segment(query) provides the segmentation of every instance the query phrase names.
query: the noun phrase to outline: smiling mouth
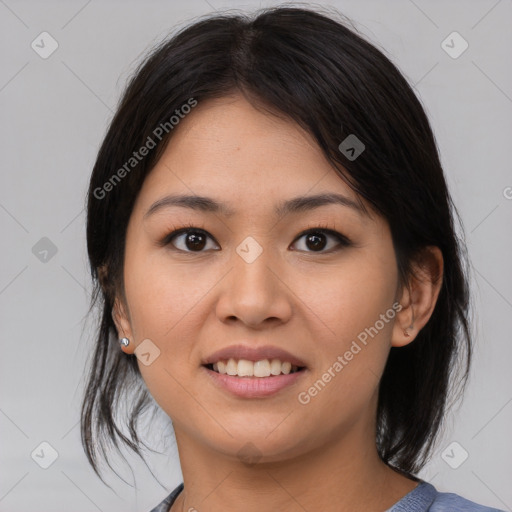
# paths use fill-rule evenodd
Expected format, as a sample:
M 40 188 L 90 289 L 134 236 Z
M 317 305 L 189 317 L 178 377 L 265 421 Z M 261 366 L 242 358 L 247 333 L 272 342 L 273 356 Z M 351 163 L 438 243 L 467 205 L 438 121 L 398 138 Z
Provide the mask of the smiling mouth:
M 307 368 L 293 365 L 289 362 L 276 359 L 270 360 L 266 359 L 255 362 L 242 359 L 238 360 L 232 359 L 227 360 L 220 360 L 215 363 L 201 365 L 214 372 L 230 376 L 248 378 L 264 378 L 297 373 L 305 370 Z

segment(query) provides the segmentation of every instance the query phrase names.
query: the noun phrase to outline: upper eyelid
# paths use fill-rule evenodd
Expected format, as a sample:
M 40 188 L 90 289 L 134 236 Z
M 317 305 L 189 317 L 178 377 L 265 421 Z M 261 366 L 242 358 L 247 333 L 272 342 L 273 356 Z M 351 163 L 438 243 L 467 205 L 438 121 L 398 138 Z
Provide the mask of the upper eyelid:
M 180 228 L 174 229 L 165 235 L 166 239 L 176 236 L 192 231 L 200 232 L 205 234 L 213 239 L 216 239 L 206 229 L 194 226 L 190 227 L 189 226 L 185 226 Z M 315 231 L 321 232 L 325 232 L 333 236 L 342 236 L 348 238 L 344 234 L 339 232 L 332 228 L 318 226 L 314 227 L 307 228 L 303 230 L 298 234 L 296 238 L 300 237 Z
M 345 235 L 337 231 L 332 228 L 319 226 L 312 226 L 301 231 L 294 239 L 292 243 L 294 243 L 299 239 L 311 232 L 323 232 L 329 236 L 337 238 L 339 243 L 344 244 L 342 243 L 348 244 L 353 242 Z M 218 243 L 213 236 L 206 229 L 194 226 L 185 226 L 174 230 L 167 234 L 162 241 L 162 245 L 166 245 L 171 244 L 171 240 L 186 233 L 196 231 L 204 234 L 213 240 L 217 245 Z M 203 252 L 201 251 L 184 251 L 187 252 Z

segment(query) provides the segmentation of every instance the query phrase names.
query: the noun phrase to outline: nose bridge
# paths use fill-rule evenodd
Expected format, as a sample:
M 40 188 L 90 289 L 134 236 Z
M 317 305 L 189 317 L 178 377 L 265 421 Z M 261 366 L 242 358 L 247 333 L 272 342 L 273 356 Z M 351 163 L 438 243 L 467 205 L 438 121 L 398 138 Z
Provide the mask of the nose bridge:
M 241 241 L 235 249 L 236 255 L 233 263 L 234 265 L 235 279 L 239 280 L 252 288 L 257 287 L 252 291 L 260 293 L 271 293 L 274 289 L 273 282 L 275 279 L 275 274 L 268 268 L 272 266 L 272 262 L 276 263 L 271 253 L 272 249 L 269 245 L 269 237 L 258 237 L 259 241 L 253 236 L 249 235 Z
M 235 247 L 231 276 L 218 305 L 218 314 L 224 318 L 235 317 L 247 324 L 256 325 L 268 318 L 277 318 L 284 320 L 290 315 L 291 307 L 286 286 L 280 282 L 278 269 L 279 263 L 272 255 L 272 249 L 268 247 L 266 242 L 271 237 L 260 237 L 262 244 L 253 236 L 248 236 Z

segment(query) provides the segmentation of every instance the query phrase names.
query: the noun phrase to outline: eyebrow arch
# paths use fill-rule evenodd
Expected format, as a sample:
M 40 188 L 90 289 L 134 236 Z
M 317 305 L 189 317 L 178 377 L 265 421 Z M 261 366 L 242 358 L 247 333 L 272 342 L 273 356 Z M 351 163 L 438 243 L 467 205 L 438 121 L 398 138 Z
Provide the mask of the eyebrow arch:
M 321 193 L 321 194 L 306 196 L 299 196 L 285 201 L 277 205 L 275 209 L 275 215 L 280 218 L 289 213 L 296 213 L 308 211 L 326 205 L 335 204 L 350 208 L 363 217 L 368 215 L 365 209 L 359 204 L 353 200 L 343 195 L 335 193 Z M 153 203 L 144 215 L 144 219 L 164 208 L 175 206 L 198 210 L 207 213 L 219 213 L 227 217 L 233 216 L 237 212 L 225 204 L 221 203 L 210 197 L 194 195 L 167 195 Z

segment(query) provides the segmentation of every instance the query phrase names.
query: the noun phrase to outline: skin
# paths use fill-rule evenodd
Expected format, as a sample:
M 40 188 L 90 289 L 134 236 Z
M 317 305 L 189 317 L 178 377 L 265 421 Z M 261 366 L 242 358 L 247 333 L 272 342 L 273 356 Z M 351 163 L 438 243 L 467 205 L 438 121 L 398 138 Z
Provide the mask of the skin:
M 379 459 L 374 439 L 378 386 L 391 346 L 399 347 L 412 342 L 431 316 L 440 290 L 443 260 L 438 247 L 426 248 L 423 277 L 411 280 L 409 288 L 400 289 L 395 255 L 388 223 L 376 214 L 369 218 L 338 204 L 276 218 L 272 210 L 277 203 L 296 196 L 335 191 L 355 200 L 356 196 L 329 164 L 310 135 L 294 123 L 255 109 L 241 94 L 203 102 L 181 121 L 161 158 L 144 183 L 128 223 L 124 273 L 126 297 L 118 296 L 112 313 L 120 336 L 129 337 L 130 345 L 121 349 L 130 354 L 144 340 L 149 338 L 161 353 L 148 367 L 138 360 L 141 374 L 151 394 L 173 421 L 185 486 L 171 511 L 243 511 L 279 510 L 283 512 L 324 511 L 384 511 L 416 487 L 418 483 L 395 472 Z M 271 344 L 288 350 L 306 362 L 308 369 L 298 382 L 264 399 L 235 397 L 214 387 L 200 365 L 204 357 L 221 348 L 244 341 L 255 346 Z M 298 402 L 297 394 L 308 389 L 347 350 L 360 332 L 371 326 L 398 300 L 403 307 L 306 406 Z M 236 210 L 232 217 L 174 206 L 162 209 L 145 219 L 144 214 L 155 201 L 172 192 L 210 196 Z M 208 232 L 204 247 L 197 249 L 181 234 L 166 246 L 157 245 L 166 235 L 189 224 Z M 329 234 L 318 233 L 326 245 L 317 249 L 301 234 L 306 228 L 327 227 L 347 236 L 353 244 L 345 247 Z M 251 264 L 240 257 L 235 248 L 250 235 L 264 250 Z M 261 457 L 253 464 L 246 464 L 236 453 L 250 441 Z

